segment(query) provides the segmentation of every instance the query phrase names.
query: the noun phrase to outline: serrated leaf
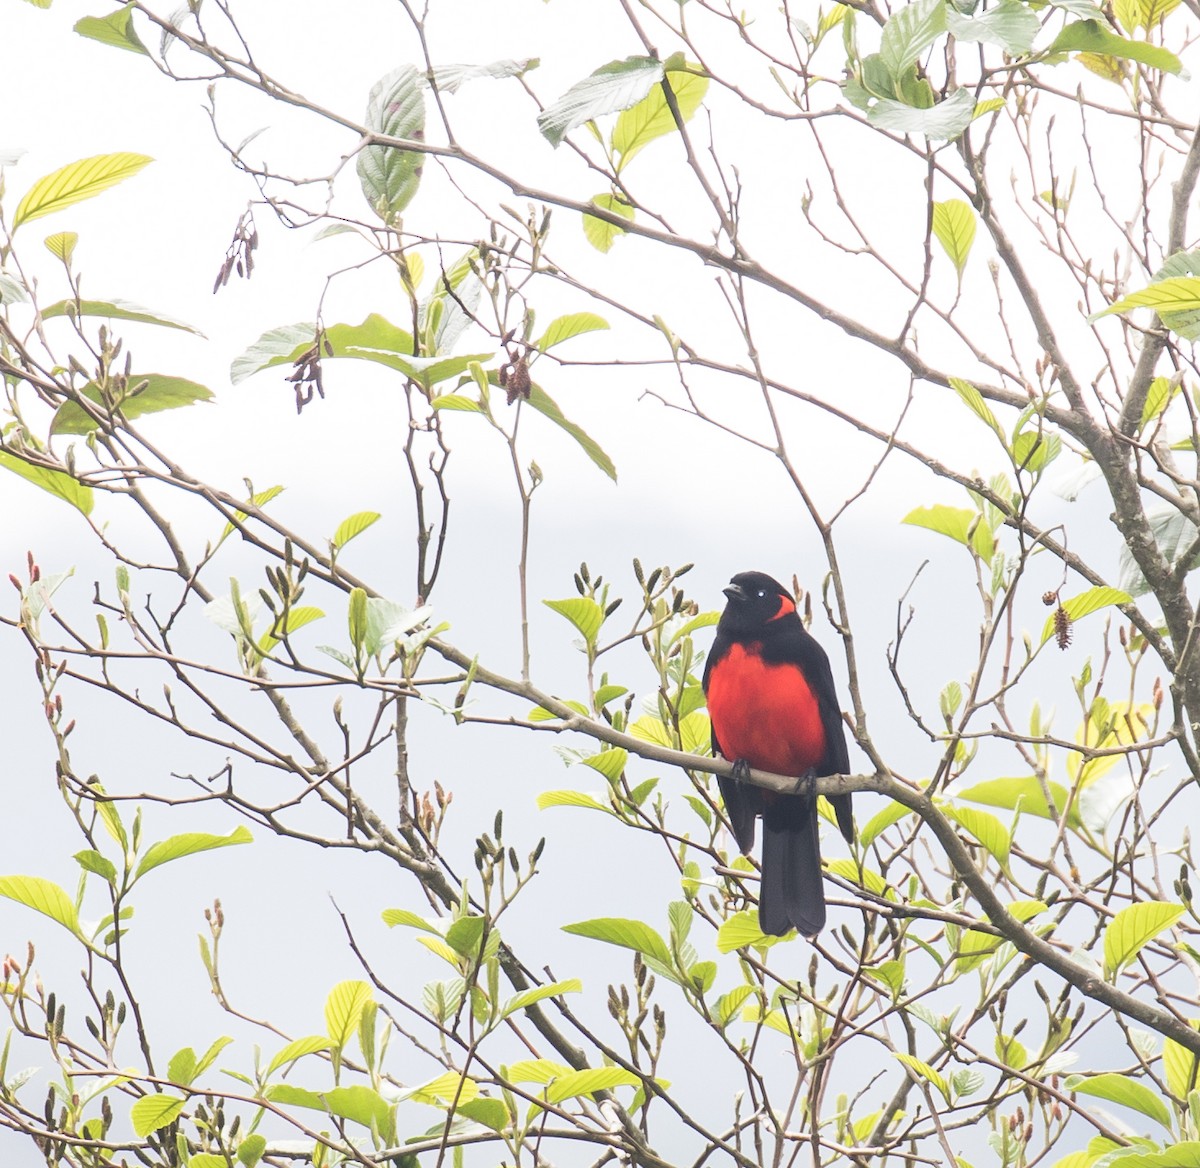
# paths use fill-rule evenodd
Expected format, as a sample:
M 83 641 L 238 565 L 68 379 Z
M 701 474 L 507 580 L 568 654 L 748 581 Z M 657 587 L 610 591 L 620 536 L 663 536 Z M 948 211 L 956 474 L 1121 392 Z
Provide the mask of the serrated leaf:
M 909 808 L 893 800 L 889 800 L 888 804 L 878 812 L 860 829 L 858 834 L 861 848 L 865 851 L 883 831 L 913 813 Z
M 1176 1099 L 1186 1099 L 1190 1092 L 1200 1087 L 1200 1057 L 1194 1054 L 1175 1040 L 1168 1038 L 1164 1041 L 1162 1056 L 1164 1075 L 1167 1088 Z M 1200 1024 L 1193 1020 L 1191 1024 L 1194 1028 L 1200 1028 Z
M 514 1083 L 535 1083 L 544 1085 L 563 1075 L 570 1073 L 573 1068 L 547 1059 L 522 1060 L 509 1066 L 505 1078 Z
M 136 869 L 134 878 L 138 879 L 158 866 L 193 854 L 224 847 L 249 843 L 253 841 L 252 833 L 243 825 L 239 825 L 227 836 L 204 833 L 185 833 L 170 837 L 151 846 L 144 854 Z
M 1142 290 L 1129 294 L 1110 305 L 1105 309 L 1088 317 L 1089 323 L 1113 313 L 1123 313 L 1139 307 L 1150 307 L 1160 314 L 1186 313 L 1200 310 L 1200 278 L 1193 276 L 1174 276 L 1152 283 Z
M 545 1092 L 547 1103 L 556 1104 L 575 1097 L 594 1094 L 598 1091 L 610 1089 L 617 1086 L 641 1086 L 642 1079 L 635 1074 L 617 1067 L 601 1067 L 570 1071 L 561 1075 L 549 1084 Z
M 573 978 L 526 990 L 513 996 L 503 1006 L 501 1012 L 502 1019 L 545 999 L 563 994 L 582 992 L 582 983 L 579 979 Z
M 1144 901 L 1123 909 L 1112 918 L 1104 932 L 1104 961 L 1106 973 L 1114 977 L 1136 958 L 1141 949 L 1158 934 L 1175 924 L 1185 912 L 1184 906 L 1168 902 Z
M 0 466 L 16 474 L 49 493 L 70 504 L 86 516 L 91 514 L 94 504 L 94 498 L 92 489 L 76 480 L 65 472 L 28 463 L 8 452 L 0 450 Z
M 97 195 L 137 173 L 153 160 L 149 156 L 125 152 L 93 156 L 77 161 L 59 169 L 36 181 L 19 203 L 13 217 L 13 231 L 24 223 L 53 213 Z
M 378 314 L 371 313 L 359 325 L 335 324 L 326 329 L 323 338 L 332 350 L 332 358 L 350 358 L 374 361 L 407 374 L 412 358 L 413 344 L 411 335 Z M 317 329 L 314 323 L 303 322 L 269 330 L 232 362 L 230 373 L 232 384 L 238 384 L 253 374 L 274 366 L 291 365 L 314 345 Z
M 541 387 L 533 383 L 526 404 L 569 434 L 580 446 L 588 456 L 613 482 L 617 481 L 616 469 L 610 457 L 583 429 L 565 417 L 558 406 Z
M 372 209 L 386 225 L 391 225 L 415 195 L 421 179 L 424 155 L 418 152 L 387 146 L 372 144 L 359 151 L 356 167 L 363 193 Z M 377 134 L 412 141 L 420 141 L 424 135 L 425 114 L 421 75 L 411 66 L 405 66 L 384 76 L 371 89 L 364 121 L 367 128 Z
M 273 1057 L 266 1070 L 264 1077 L 269 1079 L 276 1071 L 308 1055 L 329 1050 L 332 1044 L 331 1039 L 327 1036 L 316 1035 L 297 1038 L 289 1042 Z
M 356 1032 L 363 1009 L 372 996 L 370 984 L 361 980 L 348 980 L 340 983 L 333 988 L 327 998 L 324 1009 L 327 1033 L 335 1049 L 341 1051 Z
M 86 849 L 75 854 L 74 857 L 83 869 L 100 876 L 111 885 L 116 885 L 116 869 L 113 863 L 94 849 Z
M 406 1097 L 411 1098 L 415 1101 L 437 1106 L 440 1101 L 451 1102 L 456 1100 L 460 1103 L 470 1101 L 478 1096 L 478 1086 L 472 1078 L 450 1071 L 417 1087 L 406 1093 Z
M 456 392 L 440 395 L 432 400 L 430 404 L 434 410 L 451 410 L 483 414 L 485 412 L 482 405 L 478 402 L 461 394 Z
M 135 9 L 134 3 L 130 2 L 123 7 L 103 17 L 83 17 L 72 27 L 77 34 L 100 42 L 107 45 L 143 55 L 149 55 L 132 24 L 132 16 Z
M 966 87 L 957 89 L 944 100 L 928 108 L 920 108 L 887 98 L 879 99 L 868 111 L 869 122 L 878 128 L 901 134 L 920 133 L 934 140 L 951 140 L 957 138 L 974 118 L 975 102 L 971 92 Z
M 624 770 L 627 763 L 628 755 L 624 748 L 615 747 L 580 760 L 584 764 L 603 775 L 611 782 L 616 782 Z
M 79 238 L 77 232 L 65 231 L 52 234 L 45 238 L 44 244 L 49 252 L 64 263 L 69 263 L 72 257 Z M 43 316 L 48 315 L 44 311 Z
M 913 0 L 895 10 L 883 26 L 879 55 L 892 77 L 899 78 L 946 29 L 946 5 L 940 0 Z
M 837 859 L 828 862 L 825 866 L 827 871 L 880 897 L 888 896 L 890 891 L 887 881 L 877 872 L 850 859 Z
M 592 312 L 581 312 L 559 317 L 552 321 L 540 338 L 534 343 L 534 347 L 543 352 L 571 338 L 588 332 L 609 329 L 609 323 L 602 317 Z
M 110 300 L 74 299 L 58 301 L 42 310 L 43 320 L 66 316 L 74 319 L 83 316 L 125 320 L 185 331 L 201 337 L 205 334 L 186 323 L 127 301 L 115 298 Z M 65 232 L 47 237 L 46 245 L 56 256 L 62 250 L 68 258 L 78 237 L 74 232 Z M 57 241 L 51 248 L 51 240 Z
M 775 943 L 777 938 L 764 934 L 759 923 L 758 913 L 756 909 L 751 908 L 742 910 L 722 922 L 716 937 L 716 945 L 719 952 L 728 953 L 744 947 L 764 948 Z
M 612 134 L 611 145 L 615 153 L 620 156 L 618 170 L 622 168 L 642 149 L 652 141 L 676 130 L 677 126 L 661 84 L 653 87 L 642 100 L 619 115 Z M 691 65 L 689 71 L 670 70 L 666 74 L 666 81 L 670 85 L 683 121 L 688 122 L 699 107 L 707 91 L 708 81 L 699 65 Z
M 719 1027 L 723 1029 L 737 1016 L 747 998 L 756 992 L 753 986 L 747 985 L 741 985 L 721 996 L 714 1005 L 712 1012 L 714 1020 Z
M 343 520 L 336 530 L 331 542 L 340 549 L 380 519 L 382 514 L 372 511 L 362 511 L 354 514 Z
M 959 199 L 952 199 L 933 203 L 932 222 L 932 231 L 955 267 L 959 277 L 963 273 L 976 233 L 975 213 L 969 204 Z
M 392 1128 L 391 1107 L 378 1092 L 365 1085 L 338 1086 L 321 1093 L 325 1108 L 330 1115 L 357 1123 L 368 1129 L 384 1133 Z
M 439 930 L 432 924 L 417 914 L 408 910 L 391 908 L 383 910 L 380 918 L 390 927 L 403 926 L 415 928 L 421 931 L 434 934 L 439 934 Z
M 167 1076 L 171 1081 L 185 1086 L 190 1085 L 196 1074 L 196 1066 L 197 1062 L 194 1050 L 189 1046 L 176 1052 L 169 1061 L 167 1069 Z
M 610 62 L 576 84 L 538 115 L 537 122 L 542 134 L 556 149 L 571 130 L 602 115 L 627 109 L 643 99 L 664 75 L 664 64 L 655 57 L 633 56 Z
M 973 836 L 997 861 L 1003 867 L 1007 867 L 1011 845 L 1011 839 L 1008 831 L 999 819 L 987 812 L 969 808 L 949 807 L 946 814 Z
M 1109 606 L 1131 603 L 1133 598 L 1125 591 L 1109 587 L 1093 587 L 1063 602 L 1061 606 L 1067 613 L 1073 623 L 1094 612 Z M 1045 622 L 1041 639 L 1043 645 L 1055 633 L 1055 619 L 1052 614 Z
M 259 640 L 258 647 L 263 654 L 271 653 L 285 635 L 290 636 L 300 628 L 326 616 L 323 611 L 313 606 L 300 606 L 287 609 L 286 620 L 281 627 L 280 618 L 274 620 L 270 628 Z
M 221 1036 L 214 1040 L 205 1053 L 196 1063 L 195 1072 L 197 1076 L 204 1073 L 215 1061 L 219 1055 L 234 1039 L 230 1036 Z
M 1051 54 L 1067 52 L 1088 52 L 1136 61 L 1155 69 L 1174 74 L 1182 73 L 1182 63 L 1176 55 L 1165 48 L 1142 41 L 1128 40 L 1111 31 L 1098 19 L 1086 19 L 1070 23 L 1064 27 L 1046 51 Z
M 1021 56 L 1029 53 L 1040 27 L 1038 17 L 1029 6 L 1016 0 L 1002 0 L 998 5 L 968 18 L 956 12 L 951 4 L 946 5 L 947 30 L 959 41 L 992 43 L 999 46 L 1011 56 Z M 992 99 L 998 101 L 1003 106 L 1003 99 Z
M 598 810 L 609 814 L 613 814 L 612 808 L 592 795 L 584 792 L 569 790 L 556 790 L 541 793 L 536 800 L 537 807 L 541 810 L 553 807 L 575 807 Z
M 948 1085 L 942 1075 L 929 1065 L 916 1057 L 902 1052 L 893 1052 L 893 1057 L 904 1064 L 916 1077 L 924 1079 L 933 1085 L 949 1103 L 950 1097 Z
M 958 508 L 938 504 L 927 507 L 919 507 L 908 513 L 900 522 L 906 524 L 925 528 L 947 536 L 964 545 L 972 547 L 984 562 L 990 564 L 994 551 L 994 538 L 979 512 L 972 509 Z
M 181 1113 L 185 1103 L 184 1099 L 167 1094 L 156 1093 L 145 1096 L 134 1103 L 130 1113 L 130 1120 L 135 1133 L 139 1138 L 143 1138 L 173 1122 Z
M 255 1168 L 265 1153 L 267 1146 L 266 1138 L 258 1133 L 251 1133 L 242 1138 L 237 1148 L 237 1160 L 245 1168 Z
M 588 646 L 594 646 L 604 619 L 604 611 L 598 603 L 590 598 L 580 596 L 561 600 L 544 600 L 543 604 L 566 618 L 580 632 Z
M 1021 812 L 1056 821 L 1070 800 L 1069 791 L 1060 784 L 1048 780 L 1046 785 L 1055 804 L 1053 810 L 1048 806 L 1041 784 L 1035 775 L 989 780 L 956 793 L 956 798 L 1013 811 L 1020 807 Z M 1077 829 L 1082 825 L 1076 805 L 1072 802 L 1067 818 L 1068 826 Z
M 653 958 L 668 967 L 671 963 L 671 955 L 666 943 L 656 930 L 641 921 L 618 918 L 598 918 L 561 927 L 563 932 L 588 938 L 631 949 Z
M 482 65 L 452 64 L 434 67 L 433 80 L 438 90 L 448 93 L 456 93 L 460 87 L 468 81 L 482 78 L 501 79 L 512 77 L 519 77 L 538 66 L 540 62 L 538 58 L 505 59 Z
M 76 908 L 70 897 L 59 885 L 39 877 L 15 875 L 0 877 L 0 895 L 18 902 L 54 920 L 82 939 Z
M 130 375 L 129 384 L 132 392 L 122 400 L 117 408 L 125 419 L 131 421 L 148 414 L 176 409 L 212 400 L 214 395 L 207 387 L 184 378 L 156 373 Z M 51 423 L 51 434 L 85 434 L 101 427 L 79 404 L 69 401 L 63 403 L 56 412 Z M 88 383 L 79 392 L 94 404 L 100 416 L 105 417 L 110 413 L 102 404 L 102 395 L 96 383 Z
M 1152 1119 L 1168 1130 L 1172 1130 L 1171 1115 L 1166 1104 L 1157 1093 L 1144 1084 L 1123 1074 L 1106 1073 L 1087 1077 L 1071 1076 L 1066 1082 L 1066 1088 L 1078 1094 L 1086 1094 L 1131 1108 Z
M 454 921 L 448 928 L 445 935 L 445 942 L 460 956 L 473 959 L 478 951 L 480 942 L 488 925 L 487 919 L 481 916 L 466 916 Z
M 618 225 L 597 217 L 585 214 L 582 220 L 583 231 L 588 242 L 600 252 L 608 253 L 616 239 L 626 233 L 625 229 Z M 603 210 L 632 222 L 635 216 L 634 208 L 627 203 L 618 195 L 609 193 L 596 195 L 589 201 Z

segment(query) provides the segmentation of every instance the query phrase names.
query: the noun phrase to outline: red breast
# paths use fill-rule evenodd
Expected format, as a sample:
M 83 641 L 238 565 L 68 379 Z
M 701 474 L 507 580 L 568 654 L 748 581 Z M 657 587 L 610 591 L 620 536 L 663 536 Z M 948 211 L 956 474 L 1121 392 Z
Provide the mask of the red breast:
M 707 693 L 709 715 L 725 758 L 746 760 L 753 768 L 779 774 L 799 777 L 817 765 L 825 753 L 825 735 L 817 700 L 801 669 L 789 663 L 768 664 L 760 655 L 762 645 L 734 643 L 712 670 Z

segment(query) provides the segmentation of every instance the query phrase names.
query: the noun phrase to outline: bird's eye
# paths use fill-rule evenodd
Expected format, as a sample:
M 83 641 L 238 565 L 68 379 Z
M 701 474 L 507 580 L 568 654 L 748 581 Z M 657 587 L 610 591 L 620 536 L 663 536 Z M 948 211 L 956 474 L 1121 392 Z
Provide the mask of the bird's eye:
M 765 598 L 767 594 L 765 590 L 760 590 L 756 593 L 758 598 Z

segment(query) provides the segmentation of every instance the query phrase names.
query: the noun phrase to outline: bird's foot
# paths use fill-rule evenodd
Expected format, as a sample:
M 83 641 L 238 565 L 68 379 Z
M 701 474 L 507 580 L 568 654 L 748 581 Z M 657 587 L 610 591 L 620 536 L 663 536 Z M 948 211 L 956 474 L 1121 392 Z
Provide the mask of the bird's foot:
M 751 767 L 749 763 L 746 759 L 737 759 L 732 762 L 732 777 L 736 780 L 744 782 L 748 781 L 750 776 Z
M 796 785 L 794 793 L 802 795 L 811 803 L 815 804 L 817 796 L 816 787 L 817 775 L 814 769 L 810 767 L 805 773 L 797 778 Z

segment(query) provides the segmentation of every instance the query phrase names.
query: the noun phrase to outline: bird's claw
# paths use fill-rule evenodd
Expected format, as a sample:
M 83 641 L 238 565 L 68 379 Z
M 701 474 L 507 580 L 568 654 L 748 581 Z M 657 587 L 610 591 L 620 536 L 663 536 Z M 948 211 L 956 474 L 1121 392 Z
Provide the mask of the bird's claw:
M 732 777 L 736 780 L 744 782 L 748 781 L 750 777 L 751 766 L 746 759 L 737 759 L 732 762 Z
M 804 774 L 798 777 L 796 782 L 795 793 L 803 795 L 808 801 L 815 804 L 817 796 L 816 789 L 817 774 L 811 766 Z

